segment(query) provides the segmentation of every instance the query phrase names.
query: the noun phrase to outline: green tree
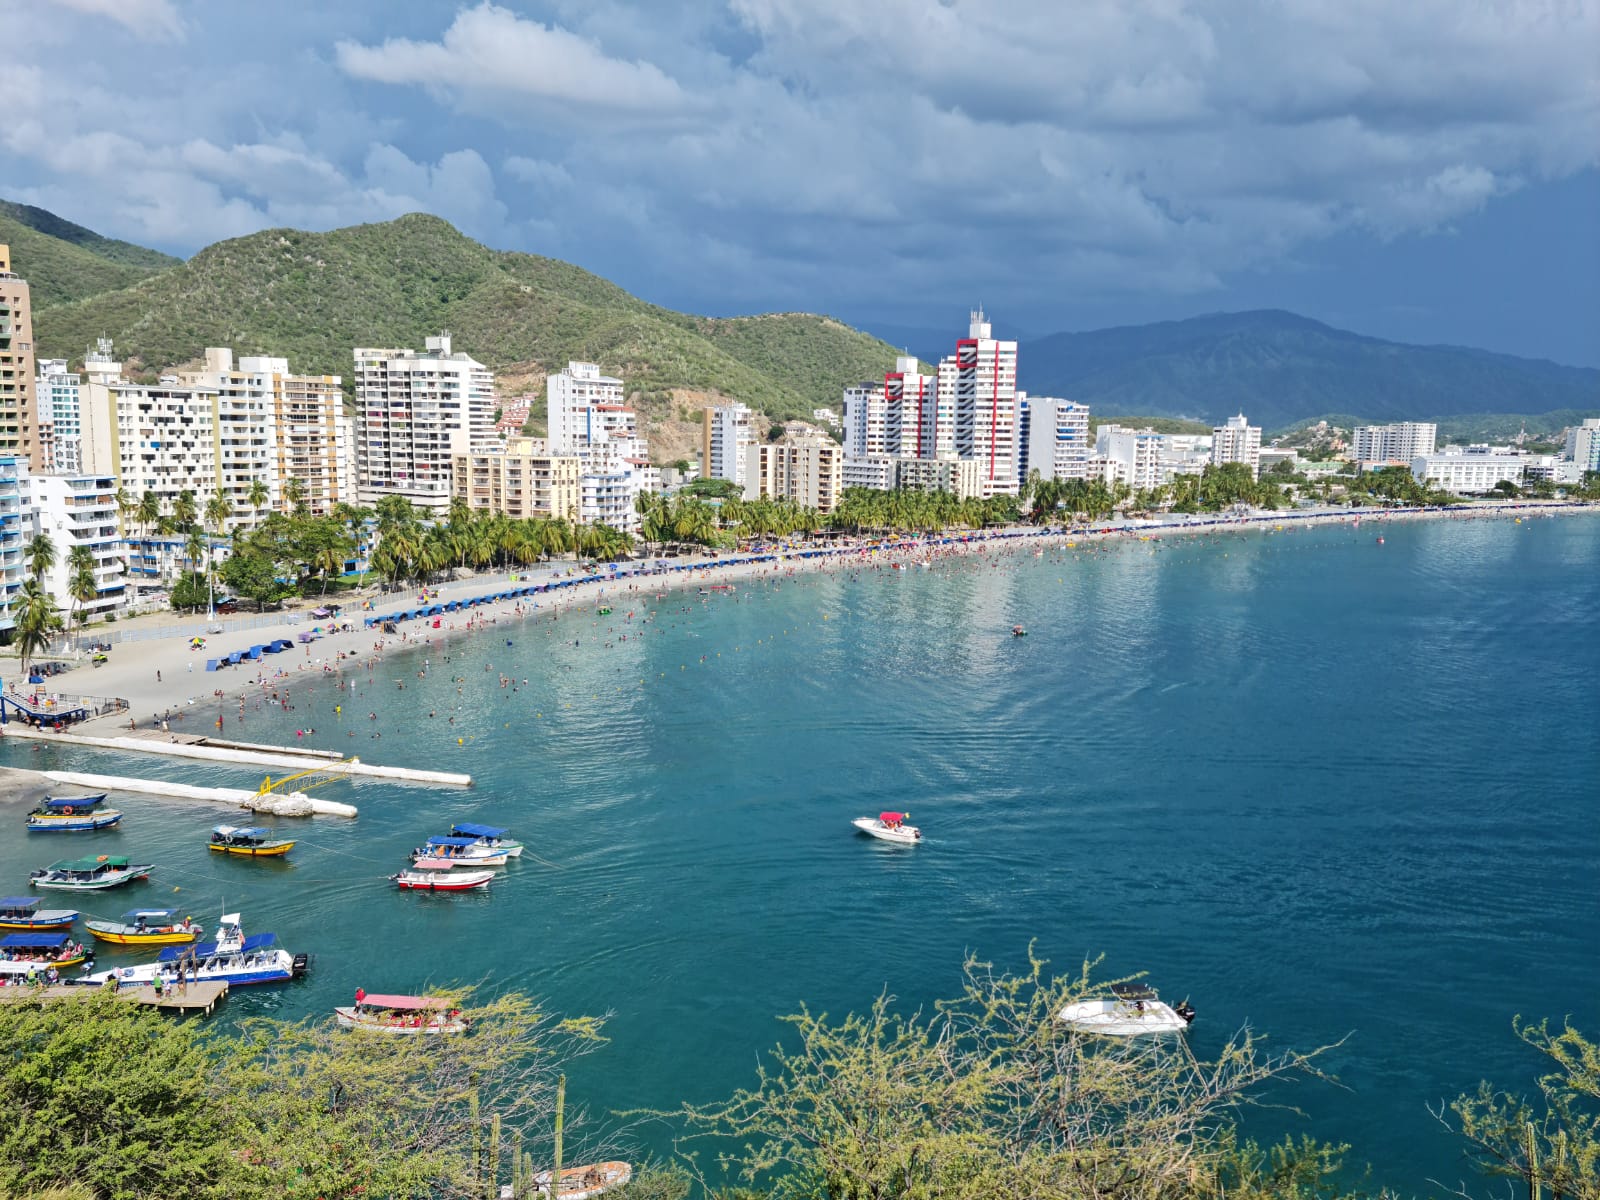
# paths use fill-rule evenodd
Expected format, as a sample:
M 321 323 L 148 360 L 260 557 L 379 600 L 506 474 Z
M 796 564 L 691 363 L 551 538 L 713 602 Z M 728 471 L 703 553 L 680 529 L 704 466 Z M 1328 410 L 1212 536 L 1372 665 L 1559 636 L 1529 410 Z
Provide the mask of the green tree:
M 185 488 L 180 491 L 172 506 L 172 517 L 176 532 L 186 533 L 197 525 L 199 510 L 194 490 Z
M 144 535 L 147 539 L 161 519 L 163 505 L 161 495 L 151 491 L 145 491 L 138 502 L 135 516 L 144 531 Z
M 0 1105 L 14 1117 L 0 1128 L 0 1193 L 76 1182 L 91 1187 L 96 1196 L 116 1200 L 156 1196 L 222 1197 L 229 1194 L 219 1182 L 229 1164 L 230 1154 L 222 1133 L 223 1107 L 207 1089 L 213 1063 L 203 1031 L 196 1025 L 169 1022 L 152 1010 L 90 992 L 69 1002 L 18 1001 L 0 1006 L 0 1041 L 8 1050 L 0 1059 Z
M 280 581 L 278 567 L 274 560 L 256 549 L 248 547 L 231 555 L 223 564 L 220 571 L 223 580 L 232 592 L 255 602 L 260 610 L 294 592 L 293 586 Z
M 22 669 L 25 674 L 28 662 L 49 647 L 55 633 L 64 627 L 54 599 L 37 579 L 30 579 L 24 581 L 18 593 L 13 611 L 13 619 L 18 650 Z
M 270 491 L 264 480 L 257 478 L 251 484 L 246 496 L 248 502 L 255 513 L 256 521 L 259 522 L 261 509 L 265 507 L 270 498 Z
M 36 581 L 42 583 L 44 576 L 56 565 L 58 554 L 53 540 L 47 532 L 40 532 L 30 540 L 24 552 L 29 574 Z
M 95 560 L 89 548 L 83 545 L 74 545 L 67 556 L 68 576 L 68 592 L 74 603 L 72 617 L 81 625 L 87 615 L 83 607 L 95 600 L 99 596 L 98 582 L 95 576 Z

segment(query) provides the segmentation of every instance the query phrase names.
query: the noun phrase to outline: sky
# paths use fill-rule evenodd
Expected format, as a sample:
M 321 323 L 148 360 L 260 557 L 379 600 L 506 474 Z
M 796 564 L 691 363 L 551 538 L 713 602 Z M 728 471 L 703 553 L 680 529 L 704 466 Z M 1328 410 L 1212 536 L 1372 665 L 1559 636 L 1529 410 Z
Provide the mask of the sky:
M 431 211 L 487 245 L 565 258 L 659 305 L 714 315 L 780 310 L 822 311 L 869 329 L 964 328 L 968 309 L 981 302 L 1001 336 L 1031 336 L 1251 308 L 1284 308 L 1380 338 L 1462 345 L 1600 367 L 1600 0 L 506 0 L 502 4 L 426 0 L 0 0 L 0 197 L 39 205 L 100 232 L 186 256 L 214 241 L 280 225 L 319 230 Z

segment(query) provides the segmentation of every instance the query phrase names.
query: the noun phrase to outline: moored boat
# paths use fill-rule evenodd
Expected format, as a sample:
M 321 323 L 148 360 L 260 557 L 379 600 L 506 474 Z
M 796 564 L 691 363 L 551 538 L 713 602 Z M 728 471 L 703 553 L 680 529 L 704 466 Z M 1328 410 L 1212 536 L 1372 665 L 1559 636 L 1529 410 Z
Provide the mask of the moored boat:
M 441 836 L 429 838 L 425 845 L 413 850 L 412 857 L 415 862 L 425 859 L 441 860 L 476 867 L 494 867 L 506 865 L 510 855 L 508 851 L 495 849 L 481 843 L 476 837 L 456 836 Z
M 169 946 L 161 952 L 156 962 L 86 974 L 72 982 L 97 986 L 115 980 L 118 986 L 152 984 L 159 978 L 165 986 L 184 982 L 225 982 L 231 986 L 283 982 L 303 976 L 309 968 L 309 955 L 291 953 L 278 947 L 273 933 L 244 936 L 239 913 L 223 915 L 215 941 L 192 946 Z
M 75 796 L 61 796 L 47 795 L 42 798 L 38 807 L 28 814 L 27 827 L 30 831 L 49 832 L 83 832 L 113 827 L 121 821 L 123 814 L 118 810 L 100 807 L 106 799 L 105 793 Z
M 495 853 L 502 853 L 510 857 L 520 857 L 524 847 L 522 843 L 506 836 L 509 830 L 493 826 L 464 822 L 459 822 L 452 826 L 451 836 L 475 839 L 474 844 L 483 846 Z
M 94 955 L 81 944 L 74 942 L 69 933 L 53 932 L 12 933 L 0 939 L 0 960 L 13 963 L 31 963 L 43 966 L 67 967 L 93 961 Z
M 43 888 L 74 890 L 97 890 L 123 885 L 135 879 L 147 878 L 154 864 L 132 864 L 127 857 L 101 855 L 74 860 L 64 860 L 30 873 L 30 885 Z
M 909 814 L 894 812 L 881 812 L 878 817 L 860 817 L 853 819 L 852 824 L 859 830 L 876 838 L 898 844 L 911 845 L 921 841 L 921 834 L 918 828 L 905 823 Z
M 212 830 L 208 844 L 210 850 L 235 855 L 251 857 L 277 857 L 285 855 L 297 843 L 292 839 L 276 839 L 272 837 L 272 830 L 266 827 L 255 826 L 241 827 L 229 825 L 218 825 Z
M 196 942 L 203 932 L 202 926 L 188 917 L 178 920 L 175 910 L 154 908 L 130 910 L 117 921 L 86 919 L 85 926 L 94 938 L 104 942 L 121 945 L 172 945 Z
M 76 910 L 39 909 L 40 900 L 32 897 L 0 898 L 0 930 L 40 930 L 63 929 L 70 927 L 80 915 Z
M 1112 997 L 1080 1001 L 1064 1006 L 1056 1018 L 1076 1032 L 1118 1037 L 1179 1033 L 1185 1031 L 1195 1018 L 1195 1010 L 1186 1000 L 1175 1007 L 1161 1001 L 1155 989 L 1139 982 L 1111 985 Z
M 620 1188 L 632 1179 L 631 1164 L 620 1161 L 609 1161 L 562 1169 L 553 1200 L 587 1200 L 600 1195 L 612 1188 Z M 535 1195 L 540 1196 L 551 1196 L 551 1173 L 546 1171 L 535 1175 Z
M 1011 630 L 1012 636 L 1015 637 L 1022 637 L 1027 636 L 1027 631 L 1022 625 L 1014 625 Z
M 468 869 L 454 870 L 456 864 L 450 860 L 423 858 L 417 860 L 413 869 L 401 871 L 389 878 L 402 890 L 441 891 L 463 891 L 485 888 L 495 876 L 492 871 Z
M 445 997 L 392 994 L 369 994 L 358 988 L 353 1006 L 334 1008 L 337 1022 L 341 1028 L 365 1030 L 385 1034 L 411 1035 L 458 1033 L 467 1031 L 468 1023 L 455 1001 Z

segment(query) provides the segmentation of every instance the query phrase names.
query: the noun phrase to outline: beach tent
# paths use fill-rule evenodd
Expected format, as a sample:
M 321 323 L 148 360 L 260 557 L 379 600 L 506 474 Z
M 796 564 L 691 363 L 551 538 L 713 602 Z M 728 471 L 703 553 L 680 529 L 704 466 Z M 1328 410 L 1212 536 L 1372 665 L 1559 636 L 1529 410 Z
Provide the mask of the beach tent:
M 207 659 L 205 670 L 208 672 L 213 672 L 218 669 L 220 660 L 218 659 Z
M 243 657 L 244 652 L 240 651 L 234 651 L 229 654 L 226 661 L 231 665 L 238 665 Z
M 294 643 L 288 639 L 278 639 L 269 644 L 269 650 L 273 652 L 279 652 L 293 648 Z
M 449 602 L 444 606 L 445 610 L 451 612 L 459 610 L 461 606 L 461 602 L 458 600 L 454 600 Z
M 317 638 L 318 634 L 308 631 L 302 631 L 297 636 L 297 640 L 303 644 L 312 642 Z
M 251 660 L 260 660 L 266 647 L 258 644 L 250 647 L 246 654 Z

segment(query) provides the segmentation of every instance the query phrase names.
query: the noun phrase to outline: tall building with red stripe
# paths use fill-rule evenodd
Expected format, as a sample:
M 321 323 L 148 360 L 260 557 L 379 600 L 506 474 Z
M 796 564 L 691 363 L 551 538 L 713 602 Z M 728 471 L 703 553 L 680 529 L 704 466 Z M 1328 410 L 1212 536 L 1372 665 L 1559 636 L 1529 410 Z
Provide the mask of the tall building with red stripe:
M 885 453 L 902 458 L 936 457 L 938 430 L 937 383 L 936 376 L 920 374 L 915 356 L 902 356 L 897 359 L 895 371 L 885 373 L 883 390 L 886 408 L 884 427 Z M 947 444 L 951 434 L 947 418 L 945 431 Z
M 1019 487 L 1019 408 L 1017 392 L 1017 342 L 993 339 L 990 324 L 981 309 L 972 312 L 968 338 L 958 340 L 955 354 L 940 361 L 938 387 L 940 405 L 949 407 L 953 420 L 953 450 L 957 458 L 975 460 L 980 464 L 981 495 L 1016 494 Z

